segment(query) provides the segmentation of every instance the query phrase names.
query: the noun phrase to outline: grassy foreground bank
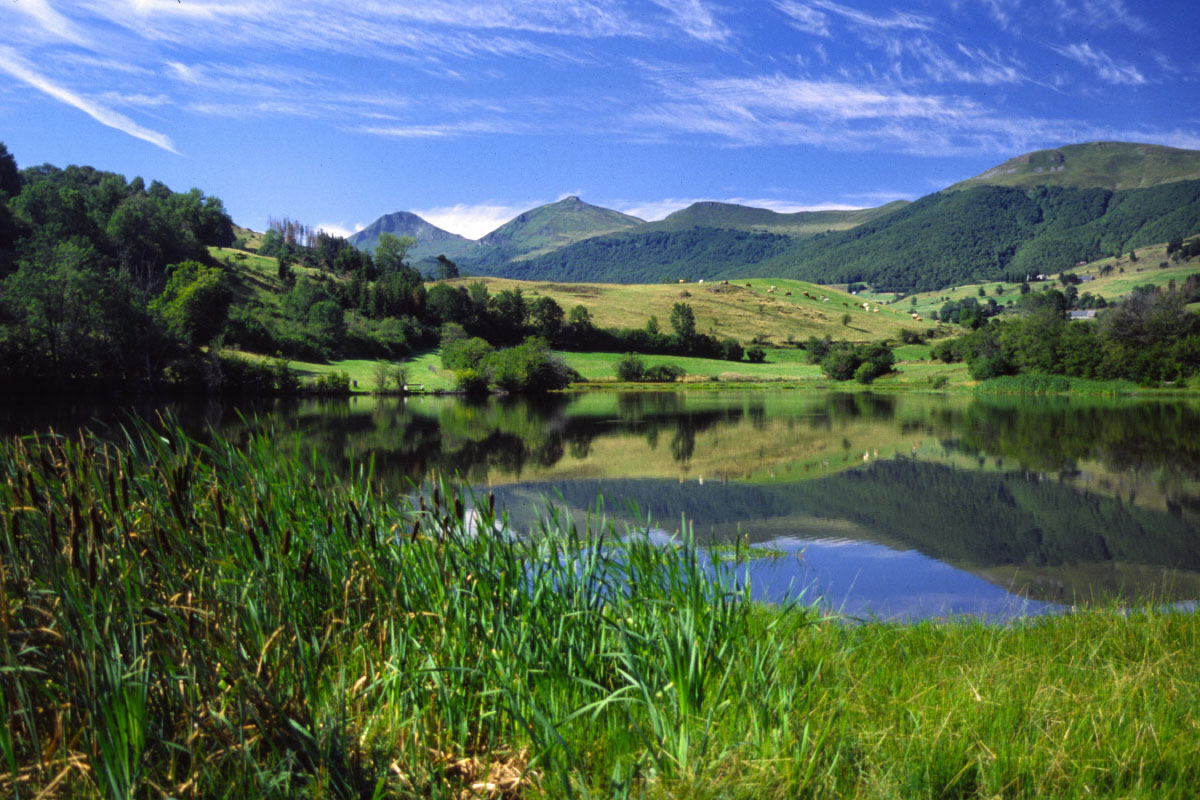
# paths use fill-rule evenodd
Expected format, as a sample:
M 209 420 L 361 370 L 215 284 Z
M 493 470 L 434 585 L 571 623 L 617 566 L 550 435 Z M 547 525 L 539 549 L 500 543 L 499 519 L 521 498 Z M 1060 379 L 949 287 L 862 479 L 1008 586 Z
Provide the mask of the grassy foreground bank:
M 4 441 L 0 446 L 0 797 L 466 797 L 585 796 L 782 797 L 1189 797 L 1200 781 L 1200 618 L 1185 613 L 1092 611 L 998 627 L 967 623 L 844 625 L 806 607 L 762 608 L 736 582 L 736 552 L 714 576 L 695 547 L 661 548 L 639 535 L 621 537 L 595 520 L 582 527 L 548 513 L 539 536 L 513 538 L 486 498 L 473 505 L 459 488 L 442 483 L 413 502 L 381 492 L 365 469 L 356 479 L 338 479 L 302 453 L 282 462 L 265 438 L 210 447 L 146 428 L 104 440 Z

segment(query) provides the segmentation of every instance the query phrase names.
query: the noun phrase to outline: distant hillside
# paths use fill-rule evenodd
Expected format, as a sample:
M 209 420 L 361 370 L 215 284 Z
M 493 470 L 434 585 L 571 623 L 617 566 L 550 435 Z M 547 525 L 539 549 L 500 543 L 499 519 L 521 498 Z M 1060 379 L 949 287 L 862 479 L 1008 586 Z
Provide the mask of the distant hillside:
M 1029 273 L 1060 272 L 1075 264 L 1200 232 L 1200 181 L 1186 181 L 1115 193 L 1102 189 L 978 187 L 960 192 L 933 194 L 851 229 L 798 240 L 780 234 L 710 228 L 657 231 L 642 228 L 582 241 L 526 261 L 498 265 L 491 274 L 534 280 L 641 283 L 682 278 L 729 278 L 741 275 L 798 279 L 827 284 L 863 281 L 882 291 L 927 291 L 964 283 L 1021 278 Z
M 801 238 L 836 230 L 844 230 L 893 212 L 907 205 L 907 201 L 897 201 L 877 208 L 786 213 L 748 206 L 710 201 L 695 203 L 656 222 L 647 223 L 632 232 L 657 231 L 676 231 L 700 227 L 772 233 Z
M 788 253 L 754 266 L 752 274 L 795 278 L 825 283 L 864 281 L 883 291 L 919 291 L 984 280 L 1006 279 L 1019 280 L 1028 273 L 1057 273 L 1070 268 L 1078 261 L 1089 261 L 1138 247 L 1183 237 L 1200 230 L 1200 181 L 1187 181 L 1114 193 L 1101 189 L 1040 188 L 1031 190 L 983 185 L 960 192 L 929 195 L 888 216 L 850 230 L 800 242 Z
M 1176 181 L 1200 179 L 1200 151 L 1145 144 L 1118 142 L 1093 142 L 1028 153 L 1009 160 L 977 176 L 950 186 L 946 192 L 984 185 L 1015 187 L 1029 187 L 1043 185 L 1076 188 L 1101 188 L 1113 191 L 1150 187 Z
M 441 253 L 454 260 L 475 247 L 475 242 L 460 235 L 451 233 L 433 225 L 416 214 L 401 211 L 382 216 L 370 225 L 349 237 L 348 241 L 359 249 L 373 252 L 382 233 L 388 233 L 398 237 L 407 235 L 417 239 L 417 244 L 409 254 L 412 259 L 434 258 Z
M 534 208 L 519 215 L 479 240 L 480 252 L 486 261 L 493 263 L 500 259 L 507 260 L 533 257 L 591 237 L 628 229 L 643 224 L 643 220 L 619 212 L 585 203 L 576 196 L 569 196 L 560 201 Z
M 746 267 L 787 253 L 795 246 L 795 240 L 781 234 L 698 227 L 674 231 L 645 230 L 638 228 L 624 233 L 591 238 L 534 258 L 505 264 L 491 273 L 497 276 L 533 280 L 579 281 L 625 283 L 654 283 L 665 280 L 729 277 L 746 272 Z

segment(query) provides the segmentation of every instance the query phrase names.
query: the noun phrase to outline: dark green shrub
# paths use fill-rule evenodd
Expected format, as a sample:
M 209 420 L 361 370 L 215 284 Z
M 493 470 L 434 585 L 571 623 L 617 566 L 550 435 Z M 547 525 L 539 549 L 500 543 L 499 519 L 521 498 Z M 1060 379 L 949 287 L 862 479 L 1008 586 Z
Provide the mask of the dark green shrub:
M 628 382 L 638 382 L 644 380 L 645 373 L 646 369 L 644 361 L 637 355 L 633 353 L 628 353 L 615 364 L 616 374 L 618 380 Z
M 985 380 L 996 377 L 1017 373 L 1017 368 L 1001 354 L 977 357 L 968 363 L 968 371 L 973 380 Z
M 642 380 L 648 382 L 674 382 L 686 375 L 686 370 L 678 365 L 666 363 L 651 367 L 645 370 Z

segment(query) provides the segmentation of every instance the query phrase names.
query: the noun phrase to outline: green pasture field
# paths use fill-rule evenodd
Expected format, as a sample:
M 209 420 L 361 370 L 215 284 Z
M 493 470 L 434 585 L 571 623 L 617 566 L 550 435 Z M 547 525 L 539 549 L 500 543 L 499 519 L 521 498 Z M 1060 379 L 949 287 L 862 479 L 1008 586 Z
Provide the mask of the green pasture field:
M 648 367 L 673 363 L 686 370 L 688 378 L 670 385 L 678 388 L 695 387 L 698 380 L 715 378 L 722 384 L 743 386 L 748 383 L 822 385 L 854 390 L 865 387 L 852 381 L 839 384 L 828 379 L 817 365 L 807 363 L 805 351 L 797 348 L 767 349 L 765 362 L 759 364 L 667 355 L 641 355 Z M 929 349 L 923 345 L 908 345 L 897 348 L 898 363 L 894 372 L 878 379 L 871 385 L 876 388 L 929 389 L 935 377 L 944 376 L 948 382 L 944 388 L 960 388 L 971 383 L 965 365 L 911 359 Z M 288 366 L 304 381 L 326 374 L 346 372 L 357 384 L 352 391 L 367 393 L 375 391 L 376 360 L 349 359 L 322 363 L 291 360 Z M 407 368 L 409 385 L 424 387 L 413 391 L 438 392 L 455 390 L 453 374 L 441 366 L 440 348 L 420 354 L 403 361 L 385 362 L 390 370 L 400 365 Z M 556 351 L 569 366 L 579 372 L 587 383 L 617 385 L 616 364 L 626 354 Z M 237 352 L 240 357 L 265 361 L 265 356 Z M 618 384 L 626 388 L 658 386 L 665 384 Z
M 463 287 L 477 281 L 484 282 L 492 293 L 519 288 L 527 298 L 552 297 L 567 313 L 578 304 L 586 307 L 596 327 L 643 328 L 654 315 L 663 331 L 670 332 L 669 316 L 675 303 L 691 304 L 698 332 L 722 338 L 732 337 L 746 345 L 757 336 L 770 345 L 783 346 L 815 336 L 854 341 L 898 340 L 902 329 L 925 330 L 933 325 L 912 320 L 905 310 L 870 304 L 879 311 L 865 310 L 861 300 L 843 291 L 802 281 L 752 278 L 721 283 L 649 284 L 574 284 L 487 278 L 462 278 L 452 282 Z

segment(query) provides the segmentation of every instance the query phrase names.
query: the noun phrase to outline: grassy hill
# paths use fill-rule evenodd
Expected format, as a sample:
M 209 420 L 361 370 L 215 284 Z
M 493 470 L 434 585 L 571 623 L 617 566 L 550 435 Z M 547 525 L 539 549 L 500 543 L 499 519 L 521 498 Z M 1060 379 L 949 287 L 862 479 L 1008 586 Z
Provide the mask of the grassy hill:
M 521 259 L 535 256 L 587 238 L 631 228 L 643 224 L 643 220 L 619 212 L 585 203 L 576 196 L 569 196 L 562 200 L 526 211 L 480 239 L 478 244 L 483 248 L 491 248 L 508 259 Z
M 589 284 L 542 282 L 494 278 L 458 279 L 452 283 L 463 285 L 482 279 L 492 293 L 519 287 L 528 299 L 549 296 L 567 311 L 579 304 L 587 308 L 597 327 L 643 328 L 651 316 L 656 316 L 663 329 L 669 330 L 668 318 L 674 303 L 684 302 L 692 305 L 698 332 L 749 342 L 756 337 L 768 344 L 784 344 L 814 336 L 856 341 L 899 338 L 901 329 L 928 327 L 911 319 L 904 310 L 871 304 L 878 312 L 862 309 L 861 300 L 844 292 L 801 281 L 757 279 L 721 283 L 651 284 Z M 841 322 L 844 314 L 852 316 L 848 324 Z M 777 291 L 768 293 L 773 284 Z
M 1015 187 L 1060 186 L 1075 188 L 1103 188 L 1113 191 L 1154 186 L 1173 181 L 1200 179 L 1200 151 L 1147 144 L 1120 142 L 1094 142 L 1032 152 L 1013 158 L 974 177 L 947 187 L 947 192 L 983 185 Z
M 907 201 L 898 201 L 876 208 L 785 213 L 737 204 L 704 201 L 695 203 L 656 222 L 647 223 L 635 231 L 679 231 L 699 227 L 781 234 L 796 238 L 802 238 L 837 230 L 845 230 L 893 212 L 907 205 Z

